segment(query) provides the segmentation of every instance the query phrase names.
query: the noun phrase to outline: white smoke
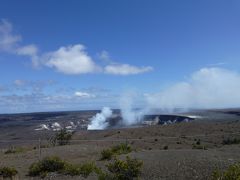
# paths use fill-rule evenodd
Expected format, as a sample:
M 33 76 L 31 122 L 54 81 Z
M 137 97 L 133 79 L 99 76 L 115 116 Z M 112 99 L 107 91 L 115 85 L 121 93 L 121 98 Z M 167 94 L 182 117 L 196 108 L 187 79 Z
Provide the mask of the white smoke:
M 58 122 L 54 122 L 51 126 L 51 127 L 53 130 L 54 131 L 59 131 L 63 128 L 61 126 Z
M 132 125 L 137 123 L 142 120 L 143 115 L 146 114 L 147 110 L 148 109 L 136 109 L 136 102 L 138 98 L 139 98 L 137 94 L 133 92 L 128 92 L 123 95 L 120 100 L 120 108 L 121 112 L 122 120 L 123 125 Z
M 140 95 L 135 92 L 126 93 L 121 97 L 120 102 L 120 107 L 124 125 L 130 125 L 135 124 L 142 120 L 142 118 L 145 114 L 157 112 L 169 113 L 179 111 L 185 111 L 196 108 L 197 109 L 224 108 L 229 108 L 240 107 L 240 73 L 221 68 L 203 68 L 193 73 L 186 81 L 176 83 L 173 85 L 157 93 Z M 143 105 L 139 104 L 138 99 L 140 99 L 144 102 Z M 137 107 L 141 107 L 143 109 L 136 110 Z
M 97 113 L 95 116 L 90 119 L 91 121 L 91 123 L 89 124 L 87 129 L 90 130 L 100 130 L 104 129 L 108 126 L 108 122 L 106 120 L 112 116 L 112 110 L 108 107 L 103 107 L 100 113 Z
M 220 68 L 203 68 L 198 71 L 193 73 L 187 81 L 177 83 L 170 87 L 158 93 L 146 95 L 147 102 L 147 106 L 151 108 L 158 108 L 162 109 L 169 110 L 176 108 L 183 108 L 187 109 L 192 108 L 221 108 L 240 107 L 240 73 Z
M 40 127 L 35 129 L 36 131 L 49 130 L 50 130 L 49 126 L 45 124 L 41 124 Z

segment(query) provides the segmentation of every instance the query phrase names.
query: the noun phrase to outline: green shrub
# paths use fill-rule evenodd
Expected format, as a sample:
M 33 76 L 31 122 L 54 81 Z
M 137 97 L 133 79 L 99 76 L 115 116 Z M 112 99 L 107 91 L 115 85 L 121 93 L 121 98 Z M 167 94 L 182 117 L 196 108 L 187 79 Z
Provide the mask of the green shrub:
M 40 163 L 35 163 L 31 164 L 31 166 L 29 168 L 28 175 L 31 176 L 38 176 L 42 173 L 43 173 L 42 167 L 41 167 Z
M 47 157 L 40 161 L 31 165 L 29 169 L 29 173 L 27 173 L 31 176 L 37 176 L 46 174 L 50 172 L 55 172 L 63 170 L 67 163 L 59 158 L 59 157 L 54 156 L 52 157 Z
M 68 175 L 75 176 L 81 175 L 81 166 L 77 165 L 70 164 L 66 164 L 63 171 L 62 170 L 63 173 Z
M 3 153 L 6 154 L 12 154 L 24 152 L 24 149 L 20 147 L 15 148 L 11 147 L 13 148 L 10 148 Z
M 93 163 L 84 163 L 86 164 L 78 165 L 68 164 L 65 166 L 63 171 L 61 171 L 65 174 L 73 176 L 80 175 L 86 178 L 93 172 L 97 169 L 96 165 Z
M 61 129 L 60 131 L 56 133 L 54 138 L 50 140 L 51 144 L 55 146 L 56 145 L 60 145 L 60 146 L 69 144 L 70 141 L 72 137 L 73 133 L 72 132 L 68 132 L 66 129 Z
M 124 162 L 124 160 L 115 159 L 114 162 L 107 165 L 108 171 L 112 174 L 106 174 L 110 180 L 111 175 L 112 177 L 112 179 L 121 180 L 131 180 L 134 178 L 140 177 L 139 176 L 141 172 L 141 168 L 143 164 L 142 161 L 140 161 L 136 159 L 131 159 L 131 158 L 127 156 L 127 158 Z
M 240 178 L 240 163 L 239 163 L 229 166 L 227 170 L 222 172 L 218 170 L 215 170 L 212 175 L 212 180 L 239 180 Z
M 0 170 L 0 177 L 7 178 L 11 178 L 15 176 L 18 172 L 15 168 L 11 167 L 1 167 Z
M 122 144 L 111 147 L 113 148 L 103 150 L 101 153 L 101 158 L 99 159 L 104 160 L 108 160 L 112 159 L 112 157 L 116 155 L 127 154 L 131 152 L 132 150 L 131 146 L 127 144 L 123 144 L 122 142 Z
M 78 176 L 80 175 L 86 178 L 87 177 L 88 177 L 90 173 L 94 172 L 97 168 L 95 164 L 93 163 L 88 163 L 81 165 L 74 165 L 62 160 L 58 157 L 54 157 L 56 156 L 52 157 L 48 157 L 36 163 L 34 163 L 30 166 L 28 174 L 30 175 L 28 176 L 40 176 L 44 177 L 50 172 L 57 172 L 61 174 L 64 174 L 74 176 Z
M 196 149 L 207 150 L 206 146 L 202 145 L 198 145 L 194 144 L 192 145 L 192 149 Z
M 81 165 L 80 169 L 81 171 L 81 175 L 86 178 L 93 172 L 96 170 L 96 165 L 93 163 L 88 163 Z
M 201 140 L 199 139 L 194 139 L 195 142 L 196 140 L 196 142 L 192 144 L 192 149 L 198 149 L 207 150 L 206 146 L 201 144 Z
M 123 154 L 127 154 L 131 152 L 132 150 L 131 146 L 126 143 L 121 143 L 123 144 L 117 145 L 112 147 L 111 149 L 113 153 L 118 155 Z
M 102 151 L 101 154 L 101 160 L 111 160 L 113 155 L 114 155 L 114 154 L 111 149 L 106 149 Z
M 98 176 L 98 180 L 117 180 L 117 178 L 112 175 L 111 174 L 102 172 L 103 173 L 97 174 Z

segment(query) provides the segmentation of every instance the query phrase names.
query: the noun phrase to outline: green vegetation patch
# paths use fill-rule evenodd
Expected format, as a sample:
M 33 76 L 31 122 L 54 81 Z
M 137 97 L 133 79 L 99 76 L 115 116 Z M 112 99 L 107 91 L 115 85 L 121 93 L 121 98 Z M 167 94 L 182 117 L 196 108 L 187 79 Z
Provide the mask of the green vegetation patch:
M 105 179 L 112 180 L 133 180 L 134 178 L 138 178 L 141 173 L 141 169 L 143 164 L 143 162 L 136 159 L 133 159 L 127 156 L 126 160 L 120 160 L 116 158 L 115 158 L 113 162 L 106 165 L 107 168 L 109 172 L 103 173 L 105 172 L 98 174 L 98 179 L 101 180 L 107 180 Z
M 114 155 L 114 153 L 110 150 L 112 149 L 106 149 L 102 151 L 101 154 L 101 160 L 111 160 Z
M 15 176 L 15 174 L 16 176 L 18 172 L 15 168 L 11 167 L 1 167 L 0 170 L 0 177 L 7 178 L 11 178 Z
M 239 180 L 240 178 L 240 163 L 239 163 L 232 165 L 228 167 L 228 169 L 222 172 L 218 170 L 215 170 L 212 175 L 212 180 Z
M 60 146 L 69 144 L 69 143 L 72 138 L 73 133 L 71 132 L 69 132 L 65 129 L 61 129 L 60 131 L 56 133 L 54 138 L 50 140 L 52 145 L 60 145 Z
M 132 149 L 130 145 L 122 143 L 122 144 L 117 145 L 112 147 L 113 148 L 103 150 L 101 153 L 101 160 L 111 160 L 113 156 L 124 154 L 128 154 L 128 153 L 132 152 Z
M 123 154 L 127 154 L 131 152 L 132 150 L 131 146 L 126 143 L 123 143 L 112 147 L 111 150 L 113 153 L 118 155 Z
M 132 151 L 132 149 L 129 145 L 125 144 L 120 144 L 109 149 L 102 151 L 102 159 L 111 159 L 114 154 L 115 158 L 111 162 L 106 165 L 107 170 L 105 171 L 98 167 L 93 162 L 81 164 L 72 164 L 65 161 L 60 158 L 55 156 L 47 157 L 40 161 L 33 163 L 29 168 L 28 176 L 38 176 L 45 177 L 51 172 L 56 172 L 60 174 L 74 176 L 81 176 L 87 178 L 91 173 L 95 173 L 98 177 L 99 180 L 131 180 L 138 177 L 140 175 L 143 162 L 136 159 L 132 159 L 127 156 L 125 160 L 121 160 L 116 158 L 116 155 L 122 154 L 126 154 Z
M 21 153 L 27 150 L 23 149 L 25 148 L 18 147 L 16 148 L 10 148 L 3 153 L 6 154 L 10 154 Z
M 201 140 L 200 139 L 196 140 L 198 139 L 193 140 L 196 141 L 196 142 L 192 144 L 192 149 L 196 149 L 207 150 L 207 147 L 201 144 Z
M 6 154 L 12 154 L 21 153 L 27 150 L 21 147 L 18 147 L 14 148 L 16 147 L 12 147 L 10 148 L 3 153 Z
M 192 147 L 192 149 L 207 150 L 206 146 L 202 145 L 193 144 Z
M 29 176 L 44 176 L 48 174 L 46 173 L 53 172 L 58 172 L 62 171 L 67 164 L 67 163 L 59 158 L 59 157 L 54 156 L 52 157 L 47 157 L 40 161 L 32 164 L 29 169 L 29 173 L 28 171 Z
M 87 178 L 89 175 L 97 170 L 97 168 L 95 164 L 96 163 L 91 162 L 89 163 L 87 163 L 80 165 L 67 164 L 62 172 L 67 175 L 76 176 L 76 175 L 80 175 L 85 178 Z
M 67 162 L 63 160 L 58 157 L 54 156 L 50 157 L 47 157 L 40 161 L 32 164 L 29 169 L 28 175 L 31 176 L 39 176 L 43 177 L 47 176 L 48 173 L 53 172 L 57 172 L 61 174 L 69 175 L 74 176 L 78 176 L 80 175 L 86 178 L 93 172 L 97 169 L 96 165 L 93 163 L 87 163 L 80 165 L 75 165 Z

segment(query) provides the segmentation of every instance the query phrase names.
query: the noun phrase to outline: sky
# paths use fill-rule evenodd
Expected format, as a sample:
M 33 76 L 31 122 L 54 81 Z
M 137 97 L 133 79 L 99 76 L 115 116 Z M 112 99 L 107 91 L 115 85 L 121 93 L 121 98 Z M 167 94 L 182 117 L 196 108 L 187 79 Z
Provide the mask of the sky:
M 155 108 L 174 108 L 178 107 L 191 108 L 211 108 L 240 107 L 240 96 L 238 92 L 240 84 L 240 0 L 203 0 L 199 1 L 187 0 L 123 0 L 119 1 L 105 0 L 89 0 L 85 1 L 71 0 L 50 0 L 35 1 L 29 0 L 1 0 L 0 5 L 0 113 L 12 113 L 73 110 L 100 109 L 104 106 L 118 108 L 127 104 L 133 106 L 147 106 Z

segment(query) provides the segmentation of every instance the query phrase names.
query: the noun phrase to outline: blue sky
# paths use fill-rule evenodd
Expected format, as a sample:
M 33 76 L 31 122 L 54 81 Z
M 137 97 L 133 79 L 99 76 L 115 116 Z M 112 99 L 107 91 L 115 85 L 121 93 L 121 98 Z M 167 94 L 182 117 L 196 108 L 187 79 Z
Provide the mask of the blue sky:
M 240 67 L 240 2 L 236 0 L 204 0 L 200 1 L 184 0 L 131 0 L 111 1 L 113 0 L 63 1 L 2 0 L 0 6 L 0 113 L 91 109 L 98 109 L 104 106 L 119 107 L 119 100 L 123 95 L 129 92 L 135 96 L 139 97 L 155 95 L 181 82 L 190 83 L 193 76 L 203 69 L 220 73 L 224 72 L 215 69 L 227 70 L 229 74 L 238 74 Z

